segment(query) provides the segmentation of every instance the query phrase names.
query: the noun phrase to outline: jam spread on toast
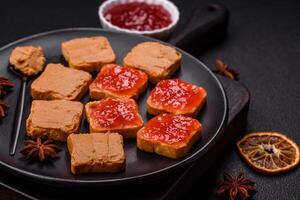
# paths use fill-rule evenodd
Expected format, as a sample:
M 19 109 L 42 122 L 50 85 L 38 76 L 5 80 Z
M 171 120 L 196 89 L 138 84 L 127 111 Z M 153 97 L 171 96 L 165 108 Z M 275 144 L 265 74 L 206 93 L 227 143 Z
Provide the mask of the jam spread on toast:
M 175 112 L 179 110 L 187 110 L 187 111 L 199 106 L 206 96 L 206 93 L 204 89 L 196 85 L 188 83 L 184 81 L 177 79 L 171 79 L 165 80 L 159 82 L 155 88 L 151 91 L 150 98 L 151 102 L 155 105 L 159 106 L 163 106 L 163 108 L 170 112 Z
M 121 128 L 125 126 L 129 126 L 143 123 L 138 115 L 138 109 L 136 104 L 134 100 L 128 99 L 120 99 L 108 98 L 104 100 L 103 100 L 98 104 L 94 104 L 90 106 L 91 112 L 91 117 L 93 121 L 94 125 L 100 128 Z
M 99 74 L 94 82 L 96 87 L 102 89 L 121 94 L 130 94 L 138 90 L 140 86 L 144 84 L 147 79 L 147 75 L 143 72 L 142 71 L 126 67 L 122 67 L 117 65 L 105 65 Z
M 172 23 L 171 15 L 163 6 L 154 4 L 150 4 L 143 2 L 131 2 L 127 3 L 124 3 L 113 6 L 107 10 L 104 14 L 106 20 L 110 22 L 114 25 L 119 27 L 131 30 L 145 31 L 149 31 L 163 28 L 167 26 Z
M 200 128 L 201 128 L 201 124 L 195 119 L 182 115 L 166 114 L 162 114 L 160 115 L 155 117 L 150 120 L 142 130 L 140 133 L 142 137 L 146 138 L 153 141 L 161 142 L 169 144 L 179 144 L 184 143 L 190 138 L 191 134 Z

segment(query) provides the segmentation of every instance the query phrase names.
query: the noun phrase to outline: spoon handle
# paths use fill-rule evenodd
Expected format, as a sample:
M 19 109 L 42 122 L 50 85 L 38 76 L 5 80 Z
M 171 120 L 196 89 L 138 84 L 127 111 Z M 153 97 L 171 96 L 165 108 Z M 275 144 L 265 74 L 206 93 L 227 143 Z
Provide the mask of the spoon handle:
M 13 129 L 12 135 L 10 143 L 9 153 L 12 157 L 15 153 L 19 136 L 22 123 L 23 113 L 24 109 L 25 95 L 27 80 L 26 78 L 22 78 L 21 84 L 21 88 L 18 99 L 17 108 L 15 113 L 15 117 Z

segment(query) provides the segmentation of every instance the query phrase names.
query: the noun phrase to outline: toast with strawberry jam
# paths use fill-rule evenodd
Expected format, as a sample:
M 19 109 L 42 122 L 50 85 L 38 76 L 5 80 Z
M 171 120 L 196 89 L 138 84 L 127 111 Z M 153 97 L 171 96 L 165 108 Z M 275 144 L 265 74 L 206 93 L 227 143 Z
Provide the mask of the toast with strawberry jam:
M 202 130 L 202 126 L 198 120 L 183 115 L 167 114 L 161 114 L 151 119 L 143 128 L 138 131 L 137 136 L 137 147 L 142 150 L 155 153 L 171 158 L 176 159 L 185 156 L 191 148 L 195 142 L 199 140 Z
M 107 97 L 116 97 L 123 98 L 121 97 L 137 99 L 140 94 L 146 90 L 148 78 L 147 74 L 139 70 L 131 68 L 125 67 L 120 66 L 115 64 L 108 64 L 103 66 L 97 77 L 92 83 L 89 88 L 91 99 L 101 99 Z
M 143 125 L 143 121 L 138 111 L 138 107 L 136 103 L 133 99 L 125 98 L 107 98 L 99 101 L 95 101 L 87 103 L 85 107 L 87 119 L 89 123 L 90 131 L 91 133 L 112 132 L 116 132 L 122 135 L 126 138 L 135 138 L 137 132 Z
M 188 83 L 182 80 L 176 79 L 170 79 L 164 80 L 159 82 L 153 90 L 152 90 L 150 95 L 147 100 L 147 112 L 153 115 L 157 115 L 162 113 L 166 113 L 183 114 L 189 116 L 196 116 L 205 103 L 207 95 L 205 89 L 196 85 Z

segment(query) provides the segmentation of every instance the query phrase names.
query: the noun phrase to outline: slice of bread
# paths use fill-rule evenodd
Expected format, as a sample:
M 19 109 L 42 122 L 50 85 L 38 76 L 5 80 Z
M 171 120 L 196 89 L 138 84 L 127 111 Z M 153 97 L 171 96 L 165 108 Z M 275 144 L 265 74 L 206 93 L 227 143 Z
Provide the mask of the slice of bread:
M 143 122 L 142 118 L 138 112 L 138 106 L 133 99 L 121 98 L 108 98 L 98 101 L 89 102 L 85 106 L 85 110 L 91 133 L 108 132 L 117 132 L 121 134 L 125 138 L 135 138 L 138 130 L 143 126 Z
M 177 79 L 170 79 L 164 80 L 159 82 L 151 92 L 147 100 L 147 112 L 153 115 L 157 115 L 162 113 L 166 113 L 183 114 L 189 116 L 195 117 L 206 102 L 207 94 L 203 88 L 193 84 L 185 82 L 185 81 Z
M 45 70 L 31 85 L 31 94 L 33 99 L 46 100 L 64 99 L 67 100 L 80 100 L 87 91 L 90 83 L 91 83 L 92 79 L 91 75 L 89 73 L 79 70 L 68 68 L 60 64 L 48 64 Z
M 158 42 L 143 42 L 134 47 L 126 56 L 123 61 L 125 65 L 123 66 L 136 68 L 142 70 L 148 74 L 149 79 L 152 83 L 156 83 L 164 79 L 171 77 L 174 73 L 181 65 L 181 53 L 176 50 L 176 49 Z
M 70 67 L 73 68 L 86 71 L 88 72 L 99 71 L 104 64 L 114 63 L 116 59 L 115 54 L 107 38 L 102 36 L 96 36 L 94 37 L 90 37 L 76 38 L 62 43 L 61 46 L 62 53 L 65 59 L 69 64 Z
M 98 74 L 96 79 L 92 83 L 89 88 L 89 92 L 92 99 L 96 99 L 98 100 L 107 97 L 130 98 L 137 99 L 140 94 L 146 90 L 148 78 L 147 74 L 139 70 L 131 68 L 126 67 L 122 67 L 118 65 L 114 64 L 108 64 L 103 66 L 101 70 Z
M 79 129 L 83 111 L 83 106 L 81 102 L 62 100 L 53 100 L 49 101 L 39 100 L 33 100 L 32 103 L 30 115 L 26 121 L 26 127 L 27 135 L 34 138 L 44 136 L 46 136 L 50 139 L 61 141 L 66 141 L 67 137 L 72 133 L 77 133 Z
M 138 131 L 137 136 L 137 147 L 142 150 L 149 152 L 155 153 L 171 158 L 176 159 L 185 156 L 196 142 L 200 139 L 202 130 L 202 126 L 198 120 L 182 115 L 166 114 L 162 114 L 151 119 L 143 128 Z
M 68 148 L 71 158 L 71 173 L 76 174 L 104 172 L 112 173 L 117 172 L 124 170 L 125 166 L 125 155 L 123 147 L 123 137 L 117 133 L 100 133 L 98 134 L 72 134 L 68 136 L 67 143 Z

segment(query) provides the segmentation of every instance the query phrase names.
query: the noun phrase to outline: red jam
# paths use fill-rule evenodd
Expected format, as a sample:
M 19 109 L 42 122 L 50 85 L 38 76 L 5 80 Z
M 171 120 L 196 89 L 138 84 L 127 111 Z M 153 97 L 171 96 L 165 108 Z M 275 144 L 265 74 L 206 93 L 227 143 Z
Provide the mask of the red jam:
M 91 118 L 95 126 L 101 128 L 121 128 L 125 126 L 135 125 L 139 125 L 143 123 L 138 113 L 138 109 L 136 103 L 131 99 L 118 99 L 109 98 L 102 100 L 99 104 L 92 107 L 91 108 Z
M 142 71 L 126 67 L 122 67 L 117 65 L 112 64 L 110 65 L 105 65 L 101 70 L 94 82 L 95 86 L 98 88 L 110 91 L 110 92 L 117 93 L 123 95 L 128 95 L 135 94 L 147 81 L 147 75 L 143 72 Z
M 202 88 L 196 85 L 188 83 L 184 81 L 177 79 L 171 79 L 167 80 L 160 81 L 157 85 L 151 92 L 149 99 L 151 103 L 159 107 L 163 107 L 163 109 L 169 112 L 180 113 L 184 113 L 185 111 L 189 111 L 202 104 L 206 97 L 206 91 Z
M 161 142 L 169 144 L 177 144 L 187 142 L 193 132 L 197 130 L 201 129 L 201 124 L 197 120 L 187 116 L 170 114 L 162 114 L 151 119 L 139 133 L 143 137 L 149 140 Z
M 132 30 L 145 31 L 149 31 L 163 28 L 168 26 L 172 22 L 170 13 L 160 5 L 144 3 L 145 2 L 133 2 L 129 3 L 120 4 L 113 6 L 104 13 L 104 17 L 105 17 L 107 21 L 111 22 L 112 24 L 121 28 Z

